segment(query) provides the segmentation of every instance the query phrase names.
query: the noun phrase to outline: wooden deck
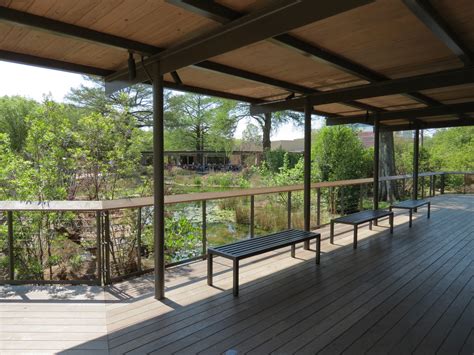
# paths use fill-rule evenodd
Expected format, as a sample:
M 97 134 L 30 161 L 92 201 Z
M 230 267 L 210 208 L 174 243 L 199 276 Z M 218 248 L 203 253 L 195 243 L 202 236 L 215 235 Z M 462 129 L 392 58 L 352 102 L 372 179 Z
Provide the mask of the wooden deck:
M 232 297 L 232 272 L 229 260 L 214 258 L 215 287 L 206 286 L 206 262 L 198 262 L 167 270 L 167 300 L 160 302 L 153 299 L 152 277 L 148 276 L 127 281 L 103 291 L 96 287 L 0 287 L 0 354 L 27 353 L 119 354 L 123 353 L 188 354 L 268 354 L 310 353 L 431 354 L 472 354 L 474 350 L 474 252 L 474 195 L 445 195 L 432 198 L 432 218 L 428 221 L 424 213 L 416 214 L 412 229 L 408 228 L 408 214 L 396 210 L 394 235 L 388 233 L 388 220 L 383 221 L 371 231 L 361 225 L 358 250 L 352 250 L 352 226 L 336 225 L 336 237 L 334 246 L 328 243 L 329 229 L 323 228 L 321 266 L 314 265 L 314 252 L 297 248 L 296 259 L 291 259 L 289 249 L 247 259 L 241 263 L 240 279 L 241 291 L 239 298 Z

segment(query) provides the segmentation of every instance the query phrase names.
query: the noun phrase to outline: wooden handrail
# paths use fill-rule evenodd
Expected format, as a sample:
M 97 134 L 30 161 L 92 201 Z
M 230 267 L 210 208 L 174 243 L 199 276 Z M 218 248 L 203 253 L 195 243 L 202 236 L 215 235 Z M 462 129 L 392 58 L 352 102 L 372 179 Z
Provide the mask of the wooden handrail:
M 42 202 L 34 201 L 0 201 L 0 211 L 66 211 L 79 212 L 106 211 L 131 208 L 136 208 L 153 206 L 153 196 L 111 200 L 81 201 L 46 201 Z M 185 194 L 169 195 L 165 196 L 165 204 L 170 204 L 187 203 L 221 199 L 244 197 L 268 194 L 281 193 L 285 193 L 304 190 L 303 183 L 298 185 L 267 187 L 251 188 L 217 192 L 208 192 Z M 373 183 L 373 178 L 363 178 L 361 179 L 343 180 L 328 182 L 311 183 L 311 189 L 368 184 Z M 419 174 L 420 177 L 427 176 L 455 174 L 474 174 L 474 172 L 451 172 L 428 172 Z M 398 176 L 380 177 L 380 181 L 407 179 L 412 178 L 412 175 L 396 175 Z

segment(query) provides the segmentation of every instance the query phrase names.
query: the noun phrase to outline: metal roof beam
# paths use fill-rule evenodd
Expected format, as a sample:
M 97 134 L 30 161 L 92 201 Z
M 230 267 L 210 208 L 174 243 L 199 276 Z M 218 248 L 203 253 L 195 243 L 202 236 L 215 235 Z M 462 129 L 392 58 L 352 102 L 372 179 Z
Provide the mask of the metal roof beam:
M 463 114 L 465 113 L 474 112 L 474 102 L 467 102 L 458 104 L 444 105 L 404 110 L 390 111 L 381 112 L 381 113 L 376 114 L 380 122 L 403 119 L 412 120 L 422 117 Z M 358 115 L 356 116 L 350 116 L 335 118 L 331 117 L 326 119 L 327 126 L 347 124 L 373 124 L 375 120 L 376 115 Z
M 303 55 L 347 73 L 370 82 L 376 82 L 390 80 L 390 78 L 344 57 L 304 41 L 289 34 L 281 34 L 268 40 L 278 45 L 297 51 Z M 214 20 L 223 24 L 228 23 L 245 15 L 217 3 L 210 5 L 210 1 L 200 0 L 166 0 L 167 2 L 184 9 Z M 418 102 L 428 105 L 440 105 L 438 101 L 419 93 L 406 93 L 405 95 Z
M 271 3 L 266 7 L 244 16 L 204 35 L 193 38 L 177 46 L 172 47 L 152 56 L 146 60 L 147 64 L 157 61 L 160 61 L 160 72 L 164 74 L 184 67 L 195 64 L 207 59 L 277 35 L 305 25 L 352 9 L 372 2 L 375 0 L 334 0 L 330 2 L 315 2 L 311 0 L 279 0 Z
M 474 119 L 461 119 L 450 121 L 443 121 L 429 122 L 418 120 L 412 123 L 405 125 L 381 125 L 381 130 L 386 131 L 399 131 L 419 129 L 429 129 L 450 128 L 455 127 L 474 126 Z
M 1 6 L 0 7 L 0 21 L 3 21 L 21 25 L 41 30 L 55 34 L 88 41 L 94 43 L 100 43 L 100 44 L 124 50 L 130 50 L 139 53 L 148 55 L 157 53 L 161 49 L 156 47 L 113 35 L 105 33 L 63 22 Z
M 464 42 L 456 34 L 449 25 L 428 0 L 402 0 L 411 11 L 415 15 L 430 29 L 432 33 L 452 51 L 467 67 L 474 63 L 474 54 Z
M 74 73 L 99 76 L 106 76 L 114 72 L 109 70 L 95 67 L 67 62 L 52 59 L 25 54 L 2 50 L 0 50 L 0 60 L 20 64 L 40 67 L 48 69 L 52 69 L 65 71 Z
M 308 95 L 312 105 L 318 105 L 370 98 L 422 90 L 473 83 L 474 81 L 474 67 L 446 71 L 390 80 L 381 82 L 340 89 L 314 94 Z M 252 106 L 251 112 L 255 114 L 295 109 L 304 107 L 305 98 L 297 98 L 297 99 L 267 103 Z

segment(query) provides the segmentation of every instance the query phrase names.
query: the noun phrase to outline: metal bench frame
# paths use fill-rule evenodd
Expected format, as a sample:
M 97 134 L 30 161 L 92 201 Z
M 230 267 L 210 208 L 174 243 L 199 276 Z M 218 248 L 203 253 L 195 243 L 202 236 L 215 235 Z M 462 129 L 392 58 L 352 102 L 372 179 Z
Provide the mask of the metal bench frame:
M 393 234 L 393 228 L 394 212 L 385 210 L 378 209 L 380 210 L 367 210 L 336 218 L 330 221 L 330 241 L 332 245 L 334 242 L 334 224 L 337 223 L 352 225 L 354 226 L 353 247 L 355 249 L 357 248 L 358 226 L 361 224 L 369 222 L 369 229 L 372 230 L 372 222 L 377 223 L 378 219 L 383 218 L 388 216 L 390 225 L 390 233 Z
M 412 225 L 412 219 L 413 211 L 417 212 L 417 209 L 422 206 L 427 205 L 428 212 L 427 213 L 427 218 L 429 219 L 430 217 L 431 203 L 430 201 L 422 200 L 405 200 L 390 206 L 390 211 L 392 211 L 392 209 L 408 209 L 409 211 L 409 226 L 411 229 Z
M 295 258 L 295 249 L 297 243 L 308 241 L 312 239 L 316 239 L 316 264 L 320 264 L 321 237 L 320 233 L 309 232 L 300 230 L 291 229 L 285 231 L 279 232 L 264 236 L 249 239 L 217 247 L 213 248 L 208 248 L 207 263 L 208 268 L 207 281 L 208 285 L 212 286 L 213 282 L 213 256 L 216 255 L 233 260 L 233 295 L 238 297 L 239 289 L 239 261 L 243 259 L 285 247 L 291 246 L 291 257 Z

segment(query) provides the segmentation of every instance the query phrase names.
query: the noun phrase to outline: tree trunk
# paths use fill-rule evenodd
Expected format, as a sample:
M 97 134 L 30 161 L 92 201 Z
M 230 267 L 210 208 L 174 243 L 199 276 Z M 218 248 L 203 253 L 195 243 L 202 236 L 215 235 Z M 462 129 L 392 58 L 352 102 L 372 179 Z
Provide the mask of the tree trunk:
M 272 126 L 272 117 L 271 113 L 265 113 L 264 116 L 264 120 L 262 128 L 262 137 L 263 135 L 262 143 L 263 151 L 265 152 L 271 150 L 271 138 L 270 138 Z
M 199 126 L 196 130 L 196 141 L 197 161 L 193 163 L 199 164 L 198 163 L 202 164 L 203 154 L 202 152 L 203 148 L 203 142 L 202 131 Z
M 380 177 L 396 175 L 395 161 L 393 132 L 382 131 L 380 134 Z M 392 201 L 399 198 L 396 182 L 394 179 L 390 181 L 381 181 L 380 186 L 380 192 L 379 192 L 381 200 Z

